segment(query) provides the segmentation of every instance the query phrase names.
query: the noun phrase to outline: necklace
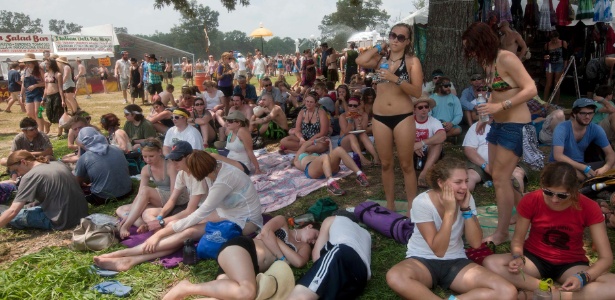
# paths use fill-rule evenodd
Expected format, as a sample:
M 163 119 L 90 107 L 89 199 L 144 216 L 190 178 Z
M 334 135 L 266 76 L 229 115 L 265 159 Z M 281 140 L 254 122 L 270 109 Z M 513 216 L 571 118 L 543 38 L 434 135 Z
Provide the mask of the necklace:
M 389 60 L 393 63 L 395 63 L 401 60 L 404 56 L 403 55 L 399 58 L 394 60 L 394 59 Z
M 297 238 L 297 234 L 298 234 L 296 229 L 293 229 L 295 233 L 295 234 L 294 238 L 296 242 L 300 243 L 299 239 L 298 241 Z

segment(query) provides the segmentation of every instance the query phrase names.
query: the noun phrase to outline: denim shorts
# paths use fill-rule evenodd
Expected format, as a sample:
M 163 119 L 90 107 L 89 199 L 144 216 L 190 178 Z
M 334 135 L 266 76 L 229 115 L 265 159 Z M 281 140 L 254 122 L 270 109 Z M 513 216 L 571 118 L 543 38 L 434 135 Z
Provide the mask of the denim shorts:
M 505 148 L 514 152 L 517 157 L 523 157 L 523 127 L 527 124 L 517 123 L 496 123 L 494 122 L 491 126 L 490 130 L 486 138 L 487 142 L 492 144 L 501 146 Z
M 564 67 L 564 63 L 562 62 L 560 63 L 549 63 L 546 68 L 545 71 L 545 72 L 550 73 L 559 73 L 563 71 Z
M 30 228 L 34 228 L 47 230 L 51 230 L 53 227 L 51 221 L 44 213 L 40 206 L 34 206 L 36 207 L 26 208 L 22 209 L 17 215 L 9 224 L 14 227 L 19 229 Z

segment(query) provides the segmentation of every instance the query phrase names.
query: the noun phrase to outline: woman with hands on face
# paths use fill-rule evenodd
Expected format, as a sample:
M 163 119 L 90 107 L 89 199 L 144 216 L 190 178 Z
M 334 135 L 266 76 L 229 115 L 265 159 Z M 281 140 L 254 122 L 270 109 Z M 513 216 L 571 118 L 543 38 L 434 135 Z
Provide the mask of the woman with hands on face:
M 415 223 L 414 232 L 407 245 L 406 259 L 391 268 L 386 275 L 388 285 L 398 294 L 406 299 L 440 299 L 430 289 L 440 286 L 460 294 L 460 299 L 517 299 L 516 288 L 503 278 L 468 259 L 464 250 L 463 235 L 473 249 L 481 246 L 482 232 L 476 214 L 476 207 L 473 198 L 467 188 L 467 175 L 465 162 L 454 158 L 444 158 L 427 171 L 427 181 L 432 189 L 418 195 L 414 200 L 411 212 L 411 218 Z M 454 295 L 450 299 L 457 299 Z
M 380 163 L 378 155 L 366 131 L 368 124 L 368 113 L 360 109 L 360 99 L 353 97 L 347 101 L 347 110 L 339 117 L 340 131 L 340 138 L 337 145 L 342 147 L 347 151 L 352 151 L 360 156 L 362 166 L 379 165 Z M 374 161 L 370 162 L 362 153 L 362 147 L 370 153 Z
M 545 167 L 540 177 L 540 184 L 542 188 L 526 195 L 517 206 L 518 217 L 511 245 L 511 253 L 488 256 L 484 262 L 485 267 L 499 274 L 519 288 L 530 293 L 538 288 L 540 278 L 551 278 L 562 286 L 556 289 L 552 288 L 553 299 L 613 299 L 613 286 L 615 286 L 615 275 L 608 272 L 613 262 L 613 256 L 606 230 L 603 214 L 598 204 L 578 192 L 579 186 L 574 167 L 563 162 L 554 162 Z M 587 226 L 599 258 L 590 266 L 584 248 L 583 235 Z M 533 297 L 525 292 L 528 300 Z M 529 237 L 525 238 L 529 228 Z

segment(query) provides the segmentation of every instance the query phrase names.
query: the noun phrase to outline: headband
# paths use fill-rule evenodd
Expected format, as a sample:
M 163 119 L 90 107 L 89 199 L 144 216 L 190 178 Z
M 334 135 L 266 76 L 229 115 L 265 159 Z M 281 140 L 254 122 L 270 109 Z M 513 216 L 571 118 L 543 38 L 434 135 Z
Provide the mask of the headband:
M 124 109 L 124 113 L 126 114 L 130 114 L 141 115 L 142 113 L 138 111 L 132 111 L 132 112 L 126 109 Z
M 190 118 L 190 116 L 183 111 L 179 110 L 175 110 L 174 109 L 173 114 L 183 116 L 187 118 Z

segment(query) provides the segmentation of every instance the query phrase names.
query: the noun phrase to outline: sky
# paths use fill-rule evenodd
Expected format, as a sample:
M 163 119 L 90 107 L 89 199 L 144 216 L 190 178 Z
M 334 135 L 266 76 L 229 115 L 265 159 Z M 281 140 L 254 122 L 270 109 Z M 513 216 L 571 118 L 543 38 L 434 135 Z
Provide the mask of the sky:
M 76 23 L 85 27 L 112 23 L 114 27 L 127 27 L 129 34 L 152 34 L 156 31 L 163 32 L 169 32 L 172 26 L 180 23 L 181 15 L 170 7 L 166 7 L 161 10 L 153 9 L 154 0 L 44 0 L 25 0 L 20 1 L 12 1 L 10 7 L 2 8 L 5 10 L 24 13 L 34 19 L 41 18 L 45 33 L 49 33 L 48 23 L 51 18 Z M 307 38 L 312 35 L 319 36 L 318 26 L 324 16 L 336 11 L 335 0 L 251 0 L 249 6 L 245 7 L 238 4 L 235 11 L 229 12 L 223 7 L 220 0 L 197 0 L 197 2 L 219 12 L 219 30 L 226 32 L 236 30 L 242 31 L 249 35 L 251 31 L 259 27 L 259 23 L 273 32 L 274 36 L 297 38 Z M 382 8 L 386 10 L 392 19 L 403 18 L 410 14 L 415 9 L 410 0 L 383 0 Z

